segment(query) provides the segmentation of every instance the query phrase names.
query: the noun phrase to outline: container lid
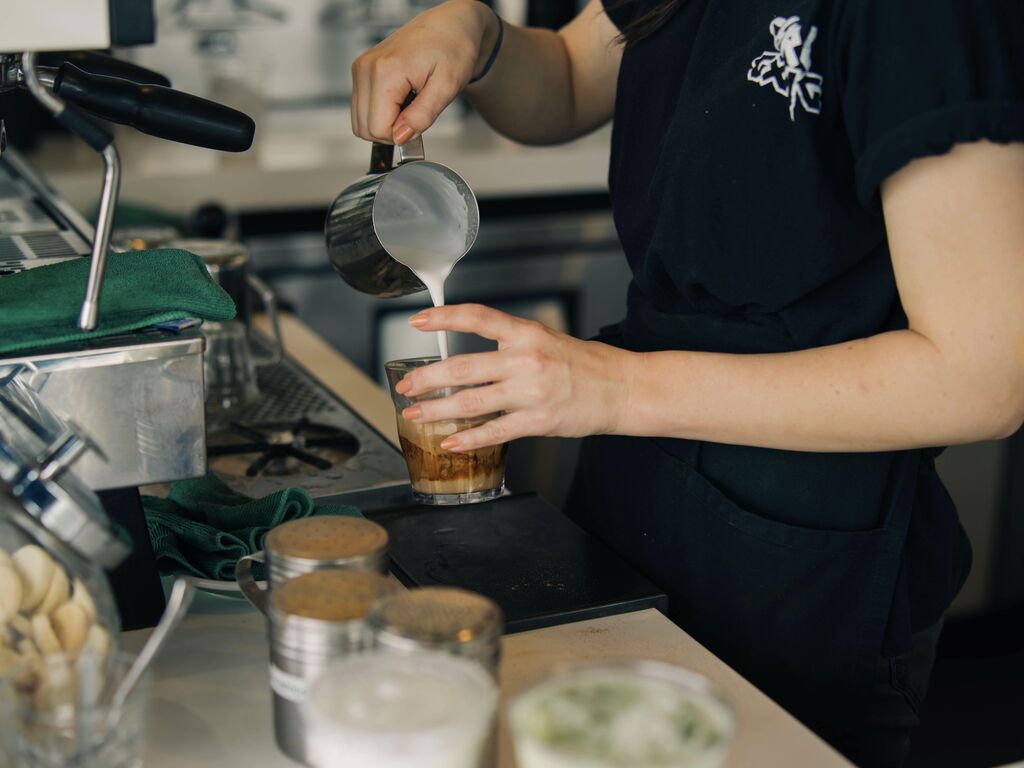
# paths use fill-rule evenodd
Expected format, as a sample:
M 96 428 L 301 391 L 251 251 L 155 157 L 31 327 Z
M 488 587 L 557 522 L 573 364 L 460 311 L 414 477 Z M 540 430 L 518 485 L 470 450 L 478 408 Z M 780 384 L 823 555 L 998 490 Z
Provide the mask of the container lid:
M 388 547 L 388 534 L 383 527 L 366 519 L 346 516 L 308 517 L 290 521 L 274 528 L 266 535 L 265 548 L 271 553 L 271 557 L 280 556 L 323 562 L 338 562 L 382 554 Z
M 406 640 L 409 644 L 445 648 L 496 642 L 503 630 L 503 615 L 498 605 L 482 595 L 455 587 L 426 587 L 394 595 L 375 606 L 365 620 L 378 638 Z
M 81 556 L 109 569 L 121 563 L 130 552 L 130 547 L 117 535 L 97 497 L 78 480 L 64 471 L 85 447 L 85 443 L 42 402 L 39 397 L 13 374 L 0 379 L 0 484 L 17 503 L 53 536 Z
M 397 588 L 390 579 L 375 572 L 337 569 L 325 569 L 295 577 L 270 591 L 270 606 L 272 615 L 285 619 L 292 618 L 310 619 L 329 622 L 347 622 L 363 618 L 372 605 L 380 599 L 393 593 Z

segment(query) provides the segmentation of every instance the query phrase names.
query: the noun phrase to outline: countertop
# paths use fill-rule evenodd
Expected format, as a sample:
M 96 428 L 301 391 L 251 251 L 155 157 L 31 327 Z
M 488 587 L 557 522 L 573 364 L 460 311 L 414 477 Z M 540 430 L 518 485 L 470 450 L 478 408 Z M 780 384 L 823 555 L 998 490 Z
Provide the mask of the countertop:
M 223 153 L 172 143 L 123 128 L 116 129 L 116 143 L 123 163 L 121 201 L 185 215 L 203 202 L 216 202 L 232 210 L 243 211 L 326 208 L 342 189 L 368 171 L 370 144 L 352 135 L 347 108 L 274 111 L 257 117 L 258 131 L 254 147 L 242 154 Z M 426 158 L 450 166 L 463 176 L 479 198 L 599 192 L 606 191 L 611 127 L 605 127 L 575 142 L 555 147 L 524 147 L 500 137 L 473 114 L 464 119 L 443 118 L 424 134 Z M 28 159 L 80 211 L 94 211 L 99 195 L 102 166 L 99 156 L 73 137 L 56 136 L 46 139 Z
M 277 751 L 273 742 L 266 645 L 262 616 L 225 599 L 225 613 L 188 615 L 155 665 L 152 704 L 145 748 L 146 768 L 220 768 L 228 764 L 252 768 L 284 768 L 294 764 Z M 679 664 L 706 676 L 733 707 L 740 727 L 726 765 L 732 768 L 791 768 L 798 765 L 819 768 L 849 768 L 850 764 L 743 678 L 654 609 L 505 636 L 500 677 L 503 699 L 544 676 L 553 668 L 567 663 L 629 658 L 659 660 Z M 394 414 L 387 394 L 295 319 L 285 315 L 282 326 L 287 352 L 345 399 L 373 425 L 394 440 Z M 501 728 L 499 768 L 514 767 L 508 736 Z M 145 640 L 146 630 L 127 634 L 126 647 L 136 651 Z

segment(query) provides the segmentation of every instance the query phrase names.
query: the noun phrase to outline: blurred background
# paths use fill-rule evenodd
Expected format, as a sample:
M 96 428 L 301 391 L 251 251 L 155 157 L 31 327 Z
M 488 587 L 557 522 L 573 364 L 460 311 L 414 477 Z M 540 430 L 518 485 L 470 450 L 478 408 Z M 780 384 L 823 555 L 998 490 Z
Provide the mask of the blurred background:
M 125 171 L 117 226 L 172 225 L 191 235 L 239 238 L 250 248 L 257 273 L 277 292 L 281 303 L 373 378 L 381 381 L 384 360 L 434 352 L 433 338 L 411 330 L 404 320 L 429 301 L 424 294 L 385 302 L 356 292 L 336 277 L 325 255 L 322 230 L 325 213 L 336 194 L 368 168 L 369 146 L 351 135 L 348 111 L 351 60 L 432 3 L 428 0 L 157 0 L 157 45 L 126 50 L 124 57 L 168 75 L 174 87 L 232 105 L 254 116 L 258 127 L 254 148 L 238 156 L 155 140 L 131 130 L 117 130 Z M 449 302 L 480 301 L 585 338 L 621 318 L 629 275 L 612 225 L 606 188 L 610 126 L 568 145 L 540 149 L 519 147 L 493 134 L 465 103 L 456 102 L 425 135 L 426 157 L 451 166 L 466 179 L 481 200 L 481 238 L 447 284 Z M 949 449 L 938 462 L 974 546 L 974 569 L 951 614 L 912 765 L 993 765 L 1001 756 L 999 733 L 1013 733 L 1012 719 L 1024 709 L 1019 689 L 1024 673 L 1024 441 L 1019 434 L 1008 440 Z M 22 91 L 0 94 L 0 117 L 6 117 L 10 143 L 29 152 L 32 162 L 84 213 L 94 212 L 101 165 L 93 152 L 61 132 Z M 557 505 L 564 501 L 574 468 L 576 446 L 572 441 L 526 440 L 513 446 L 507 480 L 513 489 L 535 489 Z M 557 28 L 577 12 L 577 0 L 494 0 L 493 5 L 509 21 Z M 453 338 L 456 352 L 485 348 L 478 338 Z

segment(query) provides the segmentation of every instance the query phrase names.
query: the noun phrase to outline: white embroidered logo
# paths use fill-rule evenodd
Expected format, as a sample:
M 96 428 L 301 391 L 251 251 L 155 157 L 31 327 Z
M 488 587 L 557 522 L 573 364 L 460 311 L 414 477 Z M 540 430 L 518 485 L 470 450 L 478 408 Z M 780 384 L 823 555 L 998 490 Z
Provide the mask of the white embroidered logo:
M 799 16 L 789 17 L 777 17 L 770 23 L 770 32 L 774 40 L 775 52 L 767 51 L 753 60 L 747 79 L 762 86 L 771 85 L 777 93 L 789 99 L 791 120 L 795 122 L 796 108 L 798 104 L 807 112 L 814 115 L 820 114 L 822 101 L 823 77 L 811 70 L 812 46 L 818 34 L 817 27 L 811 26 L 805 38 Z

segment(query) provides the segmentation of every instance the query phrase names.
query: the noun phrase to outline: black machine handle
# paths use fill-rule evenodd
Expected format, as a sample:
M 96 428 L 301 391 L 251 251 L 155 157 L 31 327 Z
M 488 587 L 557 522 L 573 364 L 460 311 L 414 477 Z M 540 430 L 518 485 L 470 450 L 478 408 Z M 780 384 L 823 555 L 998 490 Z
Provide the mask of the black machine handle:
M 124 79 L 88 73 L 70 63 L 65 63 L 59 69 L 53 85 L 54 93 L 66 101 L 102 118 L 133 127 L 140 131 L 157 137 L 222 151 L 241 152 L 250 148 L 255 132 L 255 122 L 246 114 L 209 100 L 157 85 L 141 85 Z
M 67 62 L 90 74 L 120 78 L 141 84 L 171 87 L 171 82 L 166 76 L 138 65 L 97 52 L 85 51 L 76 51 L 72 52 L 46 53 L 39 54 L 38 63 L 44 66 L 58 68 Z

